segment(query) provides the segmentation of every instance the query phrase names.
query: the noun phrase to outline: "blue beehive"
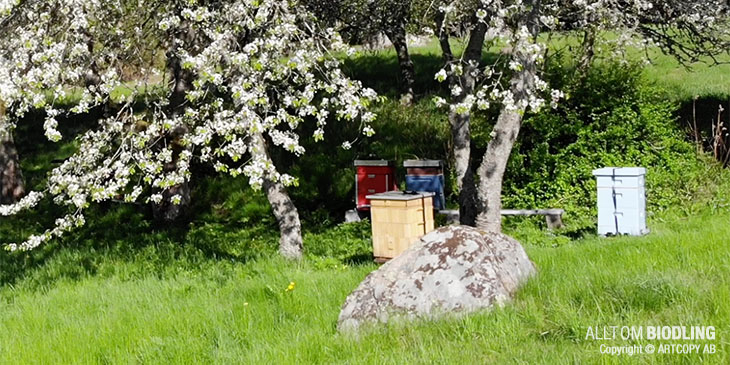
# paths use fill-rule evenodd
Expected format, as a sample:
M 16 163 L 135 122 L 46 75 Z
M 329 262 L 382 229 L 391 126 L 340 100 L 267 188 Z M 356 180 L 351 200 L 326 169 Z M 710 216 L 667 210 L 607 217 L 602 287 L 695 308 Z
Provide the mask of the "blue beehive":
M 441 160 L 407 160 L 403 162 L 407 172 L 406 179 L 406 189 L 412 191 L 433 192 L 435 195 L 433 200 L 434 208 L 439 209 L 445 209 L 445 203 L 444 190 L 445 182 L 443 172 L 443 166 Z

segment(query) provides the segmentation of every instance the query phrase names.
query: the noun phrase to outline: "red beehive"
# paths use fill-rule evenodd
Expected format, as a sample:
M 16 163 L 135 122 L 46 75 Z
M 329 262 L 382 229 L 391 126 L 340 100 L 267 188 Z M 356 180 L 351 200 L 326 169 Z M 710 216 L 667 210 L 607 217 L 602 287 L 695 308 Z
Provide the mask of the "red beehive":
M 368 195 L 380 193 L 389 191 L 398 190 L 395 175 L 395 169 L 393 161 L 379 160 L 355 160 L 354 165 L 356 168 L 356 206 L 357 210 L 365 211 L 370 210 L 370 201 L 365 197 Z

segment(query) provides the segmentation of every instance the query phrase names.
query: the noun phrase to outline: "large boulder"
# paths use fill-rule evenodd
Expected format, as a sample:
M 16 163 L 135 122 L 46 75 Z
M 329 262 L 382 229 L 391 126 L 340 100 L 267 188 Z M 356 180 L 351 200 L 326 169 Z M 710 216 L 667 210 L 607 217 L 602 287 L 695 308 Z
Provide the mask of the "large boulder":
M 464 226 L 446 226 L 423 236 L 416 244 L 369 275 L 347 298 L 339 315 L 338 326 L 339 330 L 351 330 L 359 328 L 365 322 L 386 322 L 394 318 L 409 319 L 421 317 L 431 318 L 454 312 L 466 313 L 502 304 L 509 300 L 523 282 L 535 273 L 535 268 L 522 247 L 516 240 L 501 233 L 490 233 Z

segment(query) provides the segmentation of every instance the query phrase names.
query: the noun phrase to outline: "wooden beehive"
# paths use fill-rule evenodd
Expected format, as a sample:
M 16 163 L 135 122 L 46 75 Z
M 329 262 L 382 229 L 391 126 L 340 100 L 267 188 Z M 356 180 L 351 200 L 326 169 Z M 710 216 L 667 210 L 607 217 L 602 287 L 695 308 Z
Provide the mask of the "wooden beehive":
M 408 193 L 394 191 L 367 196 L 371 205 L 371 212 L 373 251 L 376 262 L 383 262 L 395 257 L 417 242 L 420 237 L 434 229 L 433 206 L 433 193 L 428 192 Z
M 397 185 L 395 177 L 395 169 L 393 161 L 379 160 L 355 160 L 354 165 L 357 171 L 355 179 L 356 201 L 356 209 L 362 211 L 366 211 L 370 209 L 370 203 L 366 196 L 368 195 L 397 190 Z

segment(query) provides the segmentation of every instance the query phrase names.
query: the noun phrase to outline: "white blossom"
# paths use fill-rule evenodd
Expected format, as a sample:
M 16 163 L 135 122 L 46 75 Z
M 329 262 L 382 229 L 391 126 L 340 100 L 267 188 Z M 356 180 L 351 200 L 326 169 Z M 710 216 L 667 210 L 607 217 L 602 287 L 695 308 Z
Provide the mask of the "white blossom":
M 143 0 L 136 6 L 119 7 L 113 0 L 56 0 L 28 2 L 18 7 L 18 0 L 0 0 L 0 21 L 13 36 L 0 38 L 0 100 L 12 108 L 0 123 L 0 133 L 12 132 L 14 120 L 33 109 L 46 110 L 44 129 L 47 138 L 55 141 L 63 138 L 58 131 L 60 116 L 74 116 L 104 105 L 114 104 L 113 112 L 78 138 L 79 150 L 50 172 L 47 184 L 39 191 L 32 191 L 16 204 L 0 206 L 0 216 L 12 215 L 34 207 L 45 197 L 71 211 L 46 231 L 29 237 L 25 242 L 8 244 L 7 249 L 31 249 L 84 223 L 82 213 L 91 203 L 119 199 L 160 203 L 167 199 L 173 204 L 183 204 L 187 198 L 171 192 L 171 188 L 192 179 L 192 161 L 210 164 L 217 171 L 235 176 L 245 175 L 254 188 L 260 188 L 265 180 L 277 181 L 289 186 L 297 185 L 296 177 L 280 173 L 255 140 L 264 139 L 274 148 L 280 148 L 297 156 L 307 153 L 300 143 L 300 124 L 312 120 L 316 123 L 314 139 L 324 139 L 324 125 L 335 122 L 356 122 L 366 137 L 376 133 L 371 125 L 377 115 L 366 110 L 377 98 L 376 92 L 345 76 L 334 53 L 353 51 L 334 30 L 319 28 L 308 13 L 293 2 L 274 0 L 231 0 L 208 6 L 199 1 L 161 2 L 156 7 Z M 189 89 L 184 92 L 184 107 L 177 107 L 165 92 L 146 89 L 147 80 L 159 80 L 161 75 L 170 75 L 169 62 L 159 62 L 160 53 L 180 60 L 180 67 L 191 75 Z M 66 97 L 68 90 L 80 90 L 80 102 L 66 111 L 57 104 Z M 146 99 L 147 109 L 143 114 L 132 107 L 139 99 Z M 130 80 L 122 75 L 135 67 L 141 72 Z M 344 142 L 342 148 L 352 148 L 352 142 Z M 86 77 L 97 79 L 88 85 Z

